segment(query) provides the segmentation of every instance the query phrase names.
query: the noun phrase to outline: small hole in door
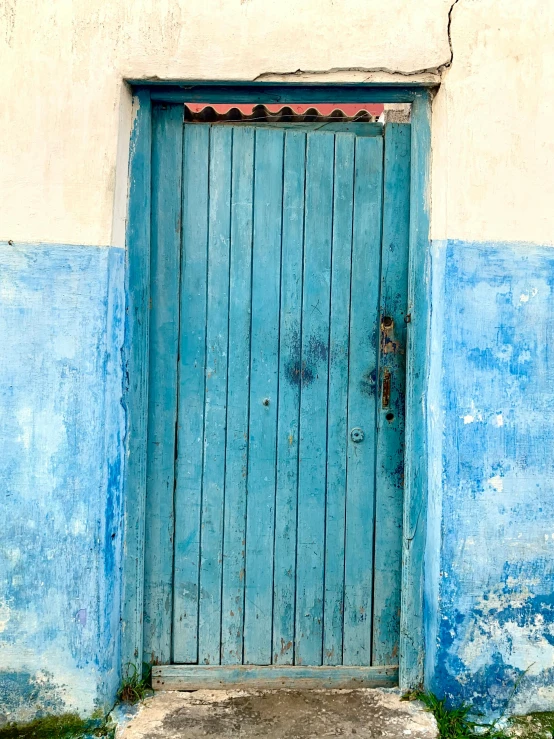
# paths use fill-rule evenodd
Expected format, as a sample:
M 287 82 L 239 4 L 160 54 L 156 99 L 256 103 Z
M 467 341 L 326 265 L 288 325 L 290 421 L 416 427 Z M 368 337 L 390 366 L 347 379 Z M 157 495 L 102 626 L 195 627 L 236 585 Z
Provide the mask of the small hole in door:
M 387 413 L 385 417 L 387 421 L 389 421 L 390 422 L 394 420 L 394 414 L 390 412 L 388 413 Z

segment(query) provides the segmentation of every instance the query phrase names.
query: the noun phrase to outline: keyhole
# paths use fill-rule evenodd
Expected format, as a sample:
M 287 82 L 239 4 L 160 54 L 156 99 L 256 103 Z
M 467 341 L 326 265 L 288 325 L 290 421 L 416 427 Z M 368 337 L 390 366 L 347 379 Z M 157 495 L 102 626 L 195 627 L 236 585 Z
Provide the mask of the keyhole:
M 265 398 L 263 401 L 263 405 L 267 407 L 268 406 L 270 405 L 270 402 L 269 398 Z

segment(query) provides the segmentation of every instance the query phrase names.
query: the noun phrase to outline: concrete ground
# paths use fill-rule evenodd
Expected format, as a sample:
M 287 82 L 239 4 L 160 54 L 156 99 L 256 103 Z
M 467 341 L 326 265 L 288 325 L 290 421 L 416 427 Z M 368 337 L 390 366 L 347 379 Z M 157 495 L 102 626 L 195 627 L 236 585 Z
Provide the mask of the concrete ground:
M 358 739 L 436 739 L 437 731 L 434 717 L 425 711 L 418 702 L 400 701 L 401 691 L 388 689 L 355 689 L 351 690 L 322 690 L 300 691 L 293 690 L 253 691 L 236 690 L 230 691 L 160 692 L 145 701 L 134 717 L 118 729 L 117 739 L 198 739 L 206 737 L 213 739 L 236 737 L 242 739 L 313 739 L 321 737 L 354 737 Z

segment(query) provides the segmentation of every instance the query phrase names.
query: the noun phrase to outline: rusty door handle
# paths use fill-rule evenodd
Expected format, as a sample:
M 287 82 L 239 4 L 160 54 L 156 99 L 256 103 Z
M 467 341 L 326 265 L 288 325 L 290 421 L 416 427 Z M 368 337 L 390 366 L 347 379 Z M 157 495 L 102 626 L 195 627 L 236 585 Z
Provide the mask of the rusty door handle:
M 389 369 L 385 369 L 383 373 L 382 388 L 382 408 L 384 409 L 388 408 L 390 403 L 391 381 L 391 373 Z

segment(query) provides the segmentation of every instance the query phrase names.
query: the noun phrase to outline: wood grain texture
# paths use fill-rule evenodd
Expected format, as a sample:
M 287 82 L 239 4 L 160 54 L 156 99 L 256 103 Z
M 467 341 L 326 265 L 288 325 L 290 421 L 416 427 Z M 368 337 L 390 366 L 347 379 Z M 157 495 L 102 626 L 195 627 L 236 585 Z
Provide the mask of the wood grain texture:
M 307 664 L 321 664 L 322 653 L 326 484 L 328 366 L 331 255 L 333 198 L 334 135 L 311 133 L 307 137 L 306 166 L 305 233 L 303 279 L 302 338 L 300 417 L 297 543 L 295 664 Z
M 399 310 L 405 309 L 405 261 L 386 257 L 381 275 L 383 137 L 325 131 L 197 124 L 185 127 L 183 150 L 183 243 L 179 388 L 173 659 L 186 664 L 371 665 L 372 638 L 383 648 L 373 656 L 373 665 L 385 663 L 396 647 L 398 613 L 390 607 L 400 583 L 378 583 L 374 593 L 373 567 L 376 458 L 376 409 L 378 389 L 379 315 L 392 294 Z M 384 237 L 403 229 L 396 219 L 398 208 L 406 207 L 407 179 L 399 183 L 398 163 L 406 153 L 409 139 L 390 136 L 390 211 Z M 381 558 L 384 581 L 388 557 L 398 553 L 399 542 L 388 541 L 399 533 L 388 508 L 389 493 L 385 490 Z M 371 624 L 374 607 L 394 643 L 387 652 L 380 631 Z M 398 413 L 397 430 L 402 424 L 399 386 L 393 388 L 392 402 Z M 395 445 L 390 461 L 401 467 L 401 445 Z M 395 139 L 405 142 L 401 153 L 394 148 Z M 350 432 L 362 428 L 361 444 Z M 382 365 L 395 363 L 387 354 Z
M 369 83 L 342 85 L 338 83 L 327 83 L 322 85 L 311 83 L 307 85 L 288 83 L 284 84 L 274 83 L 249 83 L 223 82 L 219 84 L 213 84 L 191 81 L 184 90 L 170 84 L 150 85 L 152 99 L 169 103 L 203 102 L 208 103 L 228 103 L 231 99 L 235 104 L 246 103 L 258 104 L 271 103 L 336 103 L 337 99 L 344 103 L 366 103 L 411 102 L 418 94 L 417 86 L 383 85 Z M 145 83 L 138 79 L 134 83 L 136 90 Z
M 407 487 L 406 500 L 410 504 L 405 512 L 404 536 L 401 659 L 400 658 L 403 685 L 415 685 L 422 674 L 423 642 L 423 596 L 422 583 L 424 539 L 418 544 L 420 517 L 426 513 L 417 501 L 425 503 L 426 491 L 420 461 L 411 459 L 406 470 Z M 129 462 L 127 470 L 127 486 L 132 479 L 139 480 L 137 493 L 138 509 L 134 509 L 128 500 L 127 509 L 132 514 L 136 513 L 137 527 L 128 519 L 126 537 L 126 551 L 133 550 L 134 539 L 136 555 L 132 565 L 125 561 L 126 575 L 124 606 L 124 650 L 133 657 L 140 652 L 140 639 L 131 623 L 133 617 L 139 632 L 141 591 L 140 576 L 142 546 L 137 535 L 140 525 L 140 451 L 134 455 L 137 465 L 133 473 L 133 461 Z M 425 202 L 428 173 L 428 112 L 429 102 L 427 93 L 410 90 L 410 96 L 416 98 L 412 112 L 414 133 L 419 134 L 412 138 L 412 157 L 419 148 L 419 161 L 423 166 L 424 171 L 415 184 L 412 176 L 411 197 L 420 197 L 417 209 Z M 420 317 L 426 312 L 421 307 L 427 299 L 425 295 L 426 257 L 414 255 L 414 239 L 418 239 L 428 254 L 428 216 L 412 212 L 410 228 L 411 251 L 410 262 L 410 309 L 418 308 Z M 133 178 L 138 182 L 143 178 L 143 184 L 135 189 L 146 199 L 144 183 L 148 180 L 149 163 L 145 153 L 148 148 L 149 118 L 148 96 L 144 90 L 139 93 L 143 99 L 141 105 L 143 113 L 142 128 L 137 140 L 136 152 L 132 153 L 131 185 L 130 214 L 133 202 Z M 425 439 L 416 442 L 423 416 L 417 406 L 423 396 L 413 390 L 414 378 L 423 388 L 425 379 L 420 377 L 417 358 L 410 361 L 408 352 L 408 373 L 412 375 L 408 382 L 407 397 L 413 414 L 407 430 L 408 444 L 425 450 Z M 134 222 L 130 219 L 128 243 L 143 241 L 145 252 L 148 248 L 148 236 L 144 224 L 149 221 L 148 213 L 142 213 L 142 219 L 135 217 Z M 128 368 L 132 368 L 134 360 L 138 369 L 137 384 L 143 383 L 148 372 L 148 365 L 144 368 L 144 353 L 149 351 L 143 336 L 142 346 L 136 345 L 135 360 L 129 359 Z M 140 281 L 136 269 L 133 280 L 131 263 L 140 264 L 136 256 L 129 255 L 129 294 L 134 288 L 140 292 Z M 139 316 L 140 311 L 129 319 L 129 336 L 134 329 L 136 337 L 143 334 L 145 328 L 144 323 L 139 330 L 135 324 L 148 320 L 147 316 Z M 131 428 L 134 420 L 135 429 L 140 429 L 139 414 L 130 409 L 135 401 L 130 401 L 129 411 Z M 142 231 L 142 236 L 131 236 L 132 227 Z M 129 434 L 129 449 L 133 443 L 133 437 Z M 140 449 L 140 433 L 135 438 Z M 128 583 L 135 576 L 140 582 Z M 411 522 L 412 526 L 407 535 L 407 525 Z M 413 351 L 416 343 L 412 340 L 410 345 Z M 137 131 L 141 118 L 137 115 Z M 415 272 L 422 279 L 419 284 Z M 412 161 L 412 172 L 417 166 Z M 415 546 L 412 537 L 415 532 Z
M 342 663 L 344 598 L 344 567 L 347 455 L 348 428 L 347 423 L 349 352 L 350 344 L 350 289 L 352 250 L 355 136 L 342 133 L 336 135 L 334 173 L 332 265 L 331 278 L 330 336 L 329 341 L 328 434 L 326 500 L 323 664 L 338 665 Z
M 423 599 L 427 505 L 427 435 L 426 390 L 428 382 L 430 343 L 430 298 L 429 177 L 431 142 L 430 117 L 430 99 L 426 93 L 418 93 L 412 105 L 410 209 L 408 299 L 408 308 L 411 318 L 407 338 L 405 466 L 405 495 L 404 499 L 400 647 L 400 683 L 403 688 L 412 688 L 423 684 L 424 635 Z
M 345 575 L 343 663 L 349 665 L 371 665 L 372 570 L 373 566 L 375 448 L 376 400 L 375 374 L 377 370 L 379 290 L 382 202 L 382 166 L 383 152 L 382 139 L 360 138 L 356 140 L 350 322 L 349 385 L 348 400 L 348 426 L 349 432 L 347 465 Z M 357 444 L 350 434 L 356 427 L 362 430 L 365 438 Z
M 385 136 L 383 227 L 381 264 L 379 377 L 382 390 L 385 372 L 390 376 L 390 396 L 386 405 L 381 397 L 377 410 L 377 419 L 374 588 L 372 664 L 397 664 L 399 648 L 402 526 L 404 481 L 404 448 L 406 325 L 409 232 L 410 144 L 410 125 L 392 123 L 386 125 Z
M 350 122 L 345 121 L 333 122 L 304 123 L 296 122 L 289 123 L 283 122 L 274 123 L 270 122 L 253 122 L 243 121 L 234 124 L 235 129 L 250 128 L 257 130 L 262 129 L 268 129 L 286 131 L 293 131 L 297 133 L 307 133 L 312 131 L 336 133 L 354 133 L 356 136 L 367 137 L 384 136 L 384 126 L 382 123 Z
M 265 129 L 256 131 L 252 285 L 252 330 L 250 368 L 251 378 L 250 395 L 248 486 L 244 627 L 244 662 L 254 664 L 271 664 L 272 641 L 274 517 L 276 475 L 276 442 L 278 383 L 280 284 L 284 132 Z
M 222 601 L 221 664 L 241 664 L 243 651 L 244 594 L 248 441 L 251 304 L 254 160 L 254 129 L 234 128 L 233 133 L 232 188 L 231 199 L 231 240 L 229 306 L 229 340 L 226 462 Z
M 137 111 L 131 139 L 129 166 L 130 170 L 127 241 L 127 294 L 125 355 L 126 375 L 124 402 L 127 414 L 127 460 L 125 476 L 125 516 L 122 612 L 122 664 L 137 663 L 142 659 L 143 651 L 144 565 L 148 401 L 150 268 L 151 161 L 151 106 L 149 90 L 141 90 L 133 99 Z
M 180 106 L 154 107 L 152 119 L 152 211 L 150 341 L 149 367 L 148 452 L 146 491 L 145 580 L 144 636 L 144 661 L 170 662 L 171 656 L 172 604 L 173 590 L 173 543 L 174 529 L 173 506 L 174 485 L 175 429 L 177 410 L 177 368 L 179 317 L 179 294 L 181 215 L 181 167 L 174 164 L 182 161 L 182 110 Z
M 288 130 L 285 136 L 283 191 L 283 219 L 281 282 L 278 419 L 277 440 L 277 475 L 275 525 L 273 612 L 273 664 L 294 664 L 296 565 L 296 536 L 298 469 L 299 410 L 301 372 L 301 337 L 304 207 L 306 133 Z
M 304 689 L 333 688 L 337 689 L 381 687 L 394 687 L 398 680 L 398 667 L 300 667 L 284 666 L 260 667 L 256 666 L 214 667 L 173 665 L 169 666 L 153 666 L 153 686 L 155 690 L 172 690 L 219 689 L 239 685 L 252 689 L 275 689 L 279 688 Z
M 198 659 L 198 619 L 200 556 L 200 537 L 204 443 L 205 366 L 206 358 L 207 261 L 208 257 L 209 148 L 210 128 L 206 126 L 185 126 L 183 150 L 182 260 L 181 271 L 178 412 L 175 505 L 174 601 L 173 618 L 173 659 L 178 662 L 195 663 Z
M 201 664 L 220 664 L 221 598 L 223 558 L 225 469 L 226 455 L 228 357 L 229 349 L 228 332 L 230 243 L 230 204 L 231 186 L 232 128 L 214 127 L 210 131 L 207 297 L 204 427 L 204 450 L 202 476 L 202 500 L 200 546 L 199 614 L 198 633 L 199 650 L 198 659 Z

